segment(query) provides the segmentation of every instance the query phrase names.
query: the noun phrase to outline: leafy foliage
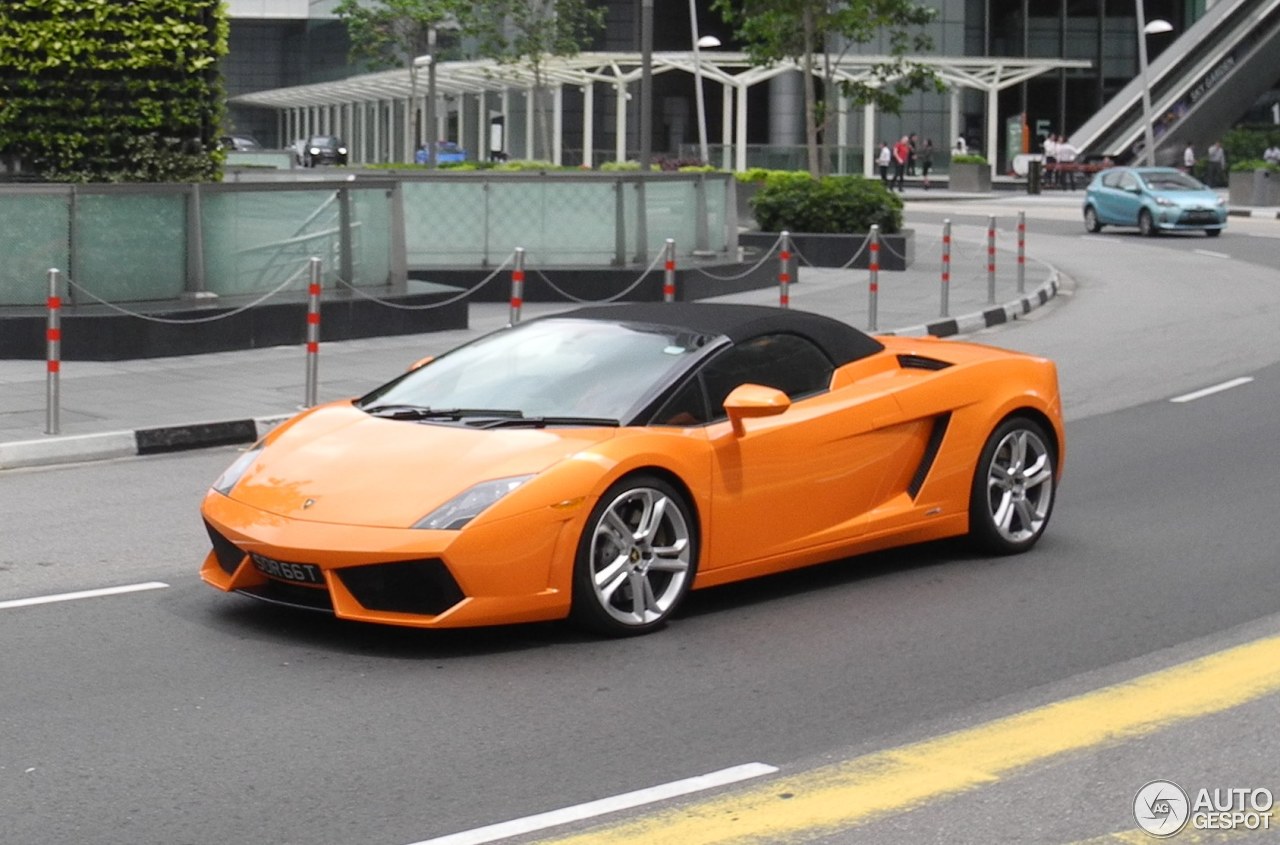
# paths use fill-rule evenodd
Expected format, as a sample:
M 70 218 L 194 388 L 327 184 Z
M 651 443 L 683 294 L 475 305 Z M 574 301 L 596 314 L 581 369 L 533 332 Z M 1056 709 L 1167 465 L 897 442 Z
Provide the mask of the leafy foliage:
M 227 21 L 219 0 L 7 0 L 0 16 L 0 153 L 17 157 L 43 178 L 60 181 L 207 181 L 219 178 L 222 158 L 214 143 L 224 106 L 218 60 L 227 50 Z
M 958 153 L 951 156 L 951 164 L 964 164 L 987 165 L 990 164 L 984 156 L 976 154 L 962 154 Z
M 1224 135 L 1222 143 L 1229 164 L 1234 171 L 1234 163 L 1247 160 L 1261 160 L 1267 148 L 1273 145 L 1280 145 L 1280 126 L 1266 126 L 1262 127 L 1238 127 L 1231 130 Z
M 873 224 L 879 225 L 881 233 L 896 233 L 902 226 L 902 201 L 877 180 L 869 180 L 859 176 L 829 176 L 817 180 L 805 173 L 774 172 L 751 200 L 754 215 L 762 230 L 813 233 L 866 233 Z
M 835 110 L 826 106 L 839 94 L 859 105 L 871 104 L 881 111 L 899 114 L 904 98 L 913 91 L 944 90 L 941 80 L 930 67 L 910 60 L 907 55 L 932 50 L 932 41 L 922 29 L 937 17 L 937 10 L 910 0 L 714 0 L 712 5 L 735 30 L 754 63 L 766 66 L 788 58 L 797 61 L 804 70 L 804 92 L 809 170 L 819 176 L 826 160 L 820 148 Z M 855 81 L 835 79 L 838 62 L 854 47 L 878 42 L 887 45 L 886 59 L 872 67 L 868 75 Z M 821 76 L 824 96 L 820 99 L 816 83 Z
M 386 69 L 410 65 L 415 58 L 435 51 L 430 43 L 432 28 L 462 26 L 470 5 L 458 0 L 342 0 L 333 11 L 347 23 L 352 59 L 364 61 L 371 69 Z

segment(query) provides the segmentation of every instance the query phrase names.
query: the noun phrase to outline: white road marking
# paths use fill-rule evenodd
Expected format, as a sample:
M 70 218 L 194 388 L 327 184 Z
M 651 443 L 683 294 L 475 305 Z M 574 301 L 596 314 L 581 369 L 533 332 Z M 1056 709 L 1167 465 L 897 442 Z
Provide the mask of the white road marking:
M 1233 257 L 1227 254 L 1203 249 L 1197 248 L 1192 252 L 1209 257 L 1221 259 L 1228 259 Z
M 750 763 L 707 774 L 551 811 L 418 842 L 412 845 L 478 845 L 661 801 L 726 785 L 777 772 L 779 768 L 761 763 Z
M 0 601 L 0 610 L 99 597 L 166 588 L 169 584 L 161 582 L 147 582 L 145 583 L 43 596 L 12 600 Z
M 1253 377 L 1239 377 L 1213 386 L 1172 398 L 1168 401 L 1176 403 L 1184 403 L 1189 402 L 1236 387 L 1253 382 Z

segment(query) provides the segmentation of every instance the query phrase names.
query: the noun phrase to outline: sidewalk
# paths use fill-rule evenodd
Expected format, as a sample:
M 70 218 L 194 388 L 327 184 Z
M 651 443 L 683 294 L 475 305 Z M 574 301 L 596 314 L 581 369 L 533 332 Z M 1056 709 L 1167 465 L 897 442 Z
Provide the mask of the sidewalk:
M 43 361 L 0 361 L 0 469 L 102 459 L 252 441 L 272 425 L 301 409 L 306 394 L 306 355 L 301 345 L 190 356 L 113 362 L 63 362 L 59 386 L 59 435 L 46 435 L 46 367 Z M 1023 295 L 1017 292 L 1013 214 L 999 221 L 995 303 L 990 304 L 986 266 L 986 228 L 956 226 L 953 232 L 953 262 L 948 293 L 950 318 L 941 317 L 941 235 L 939 227 L 916 227 L 915 262 L 906 272 L 880 272 L 876 327 L 880 333 L 951 335 L 1007 321 L 1040 306 L 1057 293 L 1058 279 L 1055 270 L 1028 257 Z M 323 402 L 361 394 L 395 376 L 422 356 L 439 353 L 508 323 L 509 307 L 504 303 L 472 303 L 468 329 L 320 344 L 318 367 L 318 401 Z M 792 308 L 827 314 L 863 329 L 870 329 L 869 272 L 801 267 L 789 294 Z M 778 305 L 777 288 L 715 297 L 717 301 Z M 576 303 L 525 303 L 522 319 L 574 308 Z M 929 199 L 946 192 L 931 191 Z

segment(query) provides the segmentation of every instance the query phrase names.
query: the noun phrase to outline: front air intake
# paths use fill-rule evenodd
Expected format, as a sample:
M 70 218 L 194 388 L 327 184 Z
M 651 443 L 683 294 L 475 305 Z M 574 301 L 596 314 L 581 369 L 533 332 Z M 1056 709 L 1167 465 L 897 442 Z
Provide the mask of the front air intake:
M 217 531 L 206 521 L 205 526 L 211 541 L 218 564 L 228 575 L 233 575 L 241 564 L 245 556 L 245 552 L 237 547 Z
M 442 561 L 435 559 L 377 564 L 337 569 L 334 573 L 362 606 L 369 610 L 427 615 L 438 615 L 456 604 L 464 598 L 462 591 Z

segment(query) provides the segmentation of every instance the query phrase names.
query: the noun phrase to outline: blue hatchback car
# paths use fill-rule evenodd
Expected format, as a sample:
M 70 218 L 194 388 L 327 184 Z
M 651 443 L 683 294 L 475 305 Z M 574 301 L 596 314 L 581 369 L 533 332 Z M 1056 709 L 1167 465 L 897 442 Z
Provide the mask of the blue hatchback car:
M 1143 235 L 1155 235 L 1162 231 L 1203 230 L 1207 236 L 1218 236 L 1227 223 L 1227 203 L 1214 191 L 1191 176 L 1173 168 L 1149 167 L 1116 167 L 1099 172 L 1087 187 L 1083 208 L 1085 225 L 1089 232 L 1099 232 L 1105 225 L 1137 227 Z

